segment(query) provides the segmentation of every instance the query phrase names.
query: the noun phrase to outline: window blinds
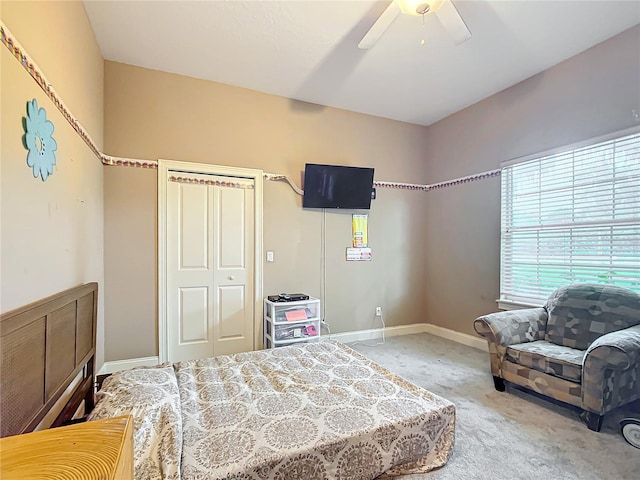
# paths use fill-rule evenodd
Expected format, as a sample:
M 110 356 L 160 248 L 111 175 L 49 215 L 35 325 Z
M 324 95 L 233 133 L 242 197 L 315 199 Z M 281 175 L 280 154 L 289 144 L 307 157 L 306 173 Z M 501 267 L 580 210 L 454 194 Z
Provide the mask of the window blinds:
M 544 156 L 505 166 L 502 172 L 501 239 L 501 301 L 541 305 L 551 292 L 557 288 L 574 282 L 590 282 L 616 284 L 640 292 L 640 133 L 633 133 L 567 151 Z

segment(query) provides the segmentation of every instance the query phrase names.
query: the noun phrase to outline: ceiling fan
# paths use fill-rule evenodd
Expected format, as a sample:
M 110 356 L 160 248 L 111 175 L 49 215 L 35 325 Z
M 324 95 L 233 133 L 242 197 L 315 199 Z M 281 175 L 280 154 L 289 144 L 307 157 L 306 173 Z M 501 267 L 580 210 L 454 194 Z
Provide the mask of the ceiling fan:
M 397 17 L 401 13 L 417 16 L 435 13 L 437 18 L 453 39 L 456 44 L 460 44 L 470 38 L 471 34 L 451 0 L 392 0 L 390 4 L 380 16 L 358 44 L 358 48 L 363 49 L 371 49 L 378 40 Z

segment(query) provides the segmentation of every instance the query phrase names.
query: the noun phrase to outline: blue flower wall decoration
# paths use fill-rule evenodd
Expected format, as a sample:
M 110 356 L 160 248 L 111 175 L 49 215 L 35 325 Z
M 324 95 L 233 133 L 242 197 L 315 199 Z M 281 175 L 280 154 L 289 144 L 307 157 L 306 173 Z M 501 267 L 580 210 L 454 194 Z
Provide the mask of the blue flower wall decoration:
M 53 174 L 53 167 L 56 163 L 55 152 L 57 149 L 57 144 L 52 135 L 54 130 L 54 124 L 46 118 L 46 112 L 44 108 L 38 108 L 37 100 L 35 99 L 27 103 L 27 116 L 24 120 L 24 124 L 25 134 L 23 138 L 24 145 L 28 150 L 27 162 L 28 166 L 33 168 L 33 175 L 35 179 L 40 175 L 45 182 L 49 175 Z

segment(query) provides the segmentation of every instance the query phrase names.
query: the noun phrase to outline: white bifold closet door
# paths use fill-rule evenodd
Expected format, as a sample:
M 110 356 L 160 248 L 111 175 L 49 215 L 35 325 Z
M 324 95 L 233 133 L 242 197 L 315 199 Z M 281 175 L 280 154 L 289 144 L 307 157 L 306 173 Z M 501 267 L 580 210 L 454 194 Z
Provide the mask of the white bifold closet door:
M 166 299 L 168 360 L 173 362 L 253 350 L 254 344 L 254 202 L 255 191 L 252 179 L 180 172 L 170 172 L 167 178 L 166 233 L 166 266 L 167 284 Z

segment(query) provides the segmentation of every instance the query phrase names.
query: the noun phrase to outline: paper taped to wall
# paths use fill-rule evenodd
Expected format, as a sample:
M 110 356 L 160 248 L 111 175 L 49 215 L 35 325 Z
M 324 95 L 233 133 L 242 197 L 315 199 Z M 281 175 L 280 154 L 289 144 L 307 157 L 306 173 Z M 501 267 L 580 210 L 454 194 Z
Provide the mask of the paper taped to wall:
M 372 258 L 372 249 L 367 247 L 347 247 L 346 252 L 346 261 L 370 261 Z

